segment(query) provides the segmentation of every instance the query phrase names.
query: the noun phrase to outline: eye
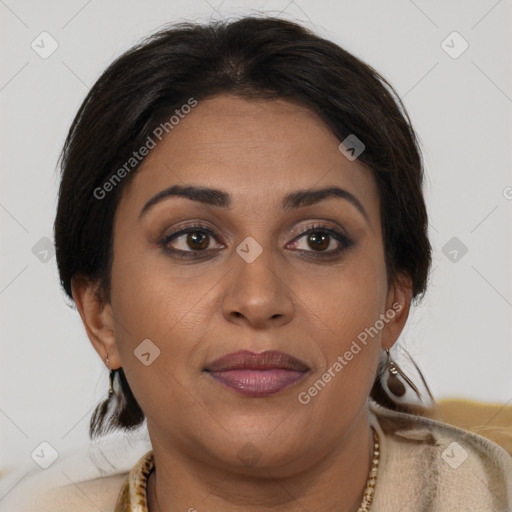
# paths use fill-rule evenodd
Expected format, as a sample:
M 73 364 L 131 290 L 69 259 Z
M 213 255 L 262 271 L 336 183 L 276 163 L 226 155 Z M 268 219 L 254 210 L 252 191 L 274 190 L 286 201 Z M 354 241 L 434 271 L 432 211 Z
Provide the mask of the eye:
M 187 258 L 199 258 L 206 257 L 213 251 L 226 247 L 219 243 L 214 234 L 209 228 L 198 224 L 185 226 L 166 236 L 158 243 L 164 250 L 178 257 Z M 332 228 L 322 225 L 313 225 L 301 233 L 286 248 L 304 252 L 313 257 L 326 257 L 336 255 L 353 245 L 353 241 L 343 233 Z M 212 240 L 217 240 L 217 247 L 212 247 Z
M 346 235 L 338 231 L 328 227 L 320 225 L 314 225 L 295 238 L 288 247 L 298 250 L 307 252 L 320 253 L 314 256 L 331 255 L 340 253 L 352 245 L 353 243 Z
M 159 243 L 165 250 L 182 257 L 193 257 L 204 256 L 198 253 L 209 251 L 212 247 L 211 241 L 216 238 L 210 229 L 200 225 L 190 225 L 182 228 L 171 234 L 164 237 Z M 221 243 L 220 248 L 224 247 Z

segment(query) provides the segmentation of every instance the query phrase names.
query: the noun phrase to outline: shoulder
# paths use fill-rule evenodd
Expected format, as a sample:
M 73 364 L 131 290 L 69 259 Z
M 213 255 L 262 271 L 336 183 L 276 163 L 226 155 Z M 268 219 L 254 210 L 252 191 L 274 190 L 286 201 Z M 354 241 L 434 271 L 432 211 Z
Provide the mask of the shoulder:
M 126 474 L 120 474 L 113 476 L 105 477 L 79 482 L 72 482 L 62 485 L 45 485 L 44 479 L 39 479 L 26 483 L 22 493 L 16 492 L 6 500 L 4 504 L 6 512 L 31 512 L 35 511 L 44 512 L 93 512 L 114 510 L 118 496 L 126 478 Z
M 399 509 L 408 502 L 407 510 L 430 510 L 440 511 L 459 510 L 462 504 L 475 512 L 508 510 L 512 503 L 512 458 L 503 448 L 483 437 L 453 426 L 428 418 L 390 411 L 370 401 L 371 420 L 381 439 L 381 462 L 375 496 L 375 512 L 390 510 L 393 505 Z
M 137 439 L 131 434 L 118 434 L 104 439 L 97 443 L 88 443 L 66 453 L 60 453 L 58 459 L 47 469 L 41 469 L 33 464 L 19 468 L 14 472 L 3 477 L 0 481 L 0 510 L 7 512 L 89 512 L 93 512 L 114 510 L 119 495 L 133 466 L 142 455 L 153 448 L 145 435 Z

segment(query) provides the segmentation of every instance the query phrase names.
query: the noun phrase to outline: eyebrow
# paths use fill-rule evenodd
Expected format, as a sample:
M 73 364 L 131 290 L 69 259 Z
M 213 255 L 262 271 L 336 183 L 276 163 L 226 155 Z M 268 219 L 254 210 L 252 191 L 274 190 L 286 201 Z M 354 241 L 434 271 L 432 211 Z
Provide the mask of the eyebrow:
M 180 185 L 173 185 L 161 191 L 154 196 L 145 204 L 140 213 L 139 220 L 155 205 L 171 197 L 178 197 L 185 198 L 208 205 L 228 209 L 232 206 L 231 198 L 228 193 L 221 190 L 206 187 L 189 185 L 184 186 Z M 321 189 L 310 189 L 298 190 L 288 194 L 283 198 L 281 206 L 284 212 L 302 207 L 310 206 L 328 198 L 337 197 L 348 201 L 358 209 L 369 224 L 369 218 L 367 213 L 360 201 L 352 194 L 346 190 L 335 186 Z

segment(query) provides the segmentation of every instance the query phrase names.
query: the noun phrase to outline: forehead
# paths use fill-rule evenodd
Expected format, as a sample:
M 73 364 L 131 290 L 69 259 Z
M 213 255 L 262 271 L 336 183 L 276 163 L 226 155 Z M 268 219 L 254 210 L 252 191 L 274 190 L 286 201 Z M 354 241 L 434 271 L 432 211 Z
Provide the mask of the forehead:
M 338 149 L 339 141 L 317 115 L 307 108 L 282 99 L 274 100 L 247 100 L 229 94 L 201 101 L 169 131 L 149 154 L 123 193 L 123 201 L 142 208 L 145 201 L 162 190 L 174 184 L 191 184 L 221 189 L 232 195 L 234 204 L 252 205 L 257 211 L 279 201 L 292 190 L 319 188 L 330 186 L 342 187 L 358 197 L 371 217 L 378 216 L 378 193 L 371 170 L 357 160 L 349 161 Z

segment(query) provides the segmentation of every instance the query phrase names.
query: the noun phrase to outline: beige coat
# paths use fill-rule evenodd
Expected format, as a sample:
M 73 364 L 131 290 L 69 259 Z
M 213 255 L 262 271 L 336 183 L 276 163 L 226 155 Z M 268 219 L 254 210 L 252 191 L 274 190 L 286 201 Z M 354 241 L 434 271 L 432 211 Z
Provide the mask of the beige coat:
M 429 419 L 389 411 L 370 402 L 371 422 L 379 434 L 381 455 L 372 512 L 466 512 L 512 512 L 512 457 L 500 447 L 487 439 L 452 426 Z M 7 479 L 0 480 L 0 510 L 7 512 L 113 512 L 119 492 L 132 465 L 151 448 L 148 438 L 135 441 L 124 435 L 96 447 L 94 456 L 95 464 L 90 461 L 90 452 L 75 454 L 54 463 L 49 469 L 35 471 L 23 477 L 23 470 Z M 110 463 L 117 464 L 117 469 L 110 468 L 108 474 L 98 477 Z M 97 456 L 101 453 L 106 457 L 101 460 Z

